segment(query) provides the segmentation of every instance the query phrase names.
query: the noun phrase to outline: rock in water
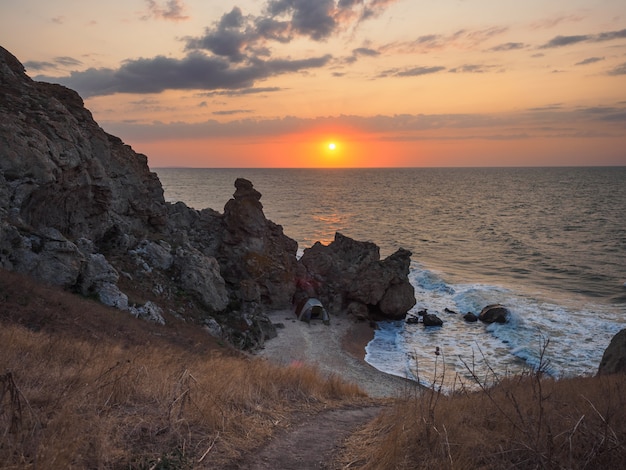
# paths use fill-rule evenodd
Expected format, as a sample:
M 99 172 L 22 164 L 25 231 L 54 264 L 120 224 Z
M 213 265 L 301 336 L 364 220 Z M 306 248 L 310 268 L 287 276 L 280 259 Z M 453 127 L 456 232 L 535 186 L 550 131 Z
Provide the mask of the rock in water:
M 498 304 L 495 304 L 486 306 L 482 309 L 479 315 L 480 320 L 485 323 L 506 323 L 510 314 L 508 309 L 502 305 Z
M 423 322 L 424 326 L 442 326 L 443 322 L 437 315 L 428 313 L 424 315 L 423 316 Z
M 626 373 L 626 329 L 623 329 L 613 337 L 609 345 L 604 352 L 602 359 L 599 366 L 598 375 L 606 375 L 618 373 Z

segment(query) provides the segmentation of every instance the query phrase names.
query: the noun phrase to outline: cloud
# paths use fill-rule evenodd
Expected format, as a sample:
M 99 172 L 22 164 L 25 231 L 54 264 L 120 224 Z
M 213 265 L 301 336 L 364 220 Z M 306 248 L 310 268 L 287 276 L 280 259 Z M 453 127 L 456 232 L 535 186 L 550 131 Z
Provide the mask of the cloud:
M 235 6 L 219 20 L 205 30 L 202 36 L 186 38 L 186 50 L 206 50 L 235 62 L 240 62 L 254 55 L 272 55 L 268 45 L 273 42 L 285 44 L 299 38 L 306 38 L 316 41 L 323 41 L 338 33 L 357 26 L 361 21 L 380 15 L 386 8 L 398 0 L 339 0 L 336 4 L 335 0 L 267 0 L 263 7 L 263 16 L 245 15 L 240 8 Z
M 354 56 L 358 56 L 362 55 L 363 56 L 369 56 L 371 57 L 380 55 L 380 52 L 376 50 L 368 48 L 362 47 L 361 48 L 357 48 L 353 50 L 353 54 Z
M 527 47 L 524 43 L 516 42 L 510 42 L 502 44 L 501 44 L 488 49 L 488 51 L 495 52 L 509 51 L 523 49 Z
M 612 31 L 595 34 L 564 36 L 557 36 L 552 39 L 540 47 L 540 49 L 556 48 L 584 42 L 602 42 L 626 38 L 626 29 L 618 31 Z
M 282 118 L 264 119 L 247 118 L 223 122 L 212 120 L 199 123 L 174 122 L 170 123 L 156 122 L 148 124 L 142 123 L 103 123 L 108 131 L 136 141 L 173 140 L 207 138 L 226 138 L 273 137 L 304 132 L 312 128 L 327 127 L 348 128 L 383 140 L 406 141 L 432 139 L 464 139 L 473 138 L 493 140 L 506 140 L 539 137 L 571 137 L 594 136 L 623 137 L 623 124 L 626 119 L 626 106 L 573 108 L 557 103 L 516 113 L 504 113 L 410 114 L 365 116 L 347 115 L 311 118 L 288 116 Z M 247 111 L 234 110 L 219 113 L 222 115 Z M 441 130 L 448 130 L 445 137 Z
M 56 70 L 62 67 L 73 67 L 82 65 L 83 63 L 79 60 L 66 56 L 61 56 L 53 59 L 53 61 L 28 61 L 24 63 L 24 67 L 28 70 L 40 71 L 43 70 Z
M 442 66 L 421 66 L 407 69 L 391 69 L 384 72 L 381 76 L 411 77 L 420 76 L 424 75 L 433 74 L 445 70 L 446 68 Z
M 465 50 L 470 50 L 476 48 L 485 42 L 508 31 L 508 27 L 490 27 L 485 29 L 475 30 L 459 30 L 450 34 L 430 34 L 422 35 L 411 41 L 389 43 L 380 49 L 389 52 L 395 52 L 411 54 L 418 53 L 429 53 L 434 51 L 438 51 L 450 48 L 455 48 Z
M 468 64 L 453 68 L 448 71 L 451 73 L 484 73 L 494 68 L 496 66 L 490 65 Z
M 91 68 L 82 72 L 72 72 L 69 76 L 56 78 L 37 75 L 36 80 L 57 82 L 74 89 L 84 97 L 122 93 L 158 93 L 168 89 L 185 90 L 213 90 L 228 89 L 233 90 L 251 88 L 256 81 L 280 74 L 295 72 L 306 69 L 322 67 L 332 59 L 330 55 L 299 60 L 278 59 L 265 61 L 257 59 L 246 65 L 234 67 L 224 59 L 195 52 L 182 59 L 177 59 L 158 56 L 154 58 L 130 60 L 117 69 L 102 68 L 98 69 Z
M 183 21 L 189 19 L 189 17 L 183 14 L 186 8 L 182 0 L 167 0 L 163 7 L 155 0 L 145 0 L 148 10 L 148 14 L 143 17 L 142 19 L 146 20 L 150 18 L 154 18 L 175 21 Z
M 617 76 L 622 75 L 626 75 L 626 62 L 619 65 L 617 66 L 608 72 L 608 75 Z
M 253 110 L 247 109 L 235 109 L 231 110 L 215 111 L 211 114 L 217 115 L 221 115 L 223 116 L 227 115 L 244 114 L 248 114 L 253 112 Z
M 202 93 L 198 96 L 214 97 L 215 96 L 243 96 L 253 94 L 257 94 L 264 93 L 281 91 L 283 89 L 279 87 L 259 87 L 257 88 L 249 88 L 234 90 L 228 90 Z
M 605 58 L 603 57 L 591 57 L 589 58 L 588 58 L 576 63 L 575 65 L 578 66 L 582 65 L 586 65 L 594 63 L 605 60 Z
M 577 22 L 582 21 L 585 17 L 574 15 L 564 15 L 560 16 L 549 18 L 531 24 L 531 29 L 547 29 L 552 28 L 562 23 L 567 22 Z

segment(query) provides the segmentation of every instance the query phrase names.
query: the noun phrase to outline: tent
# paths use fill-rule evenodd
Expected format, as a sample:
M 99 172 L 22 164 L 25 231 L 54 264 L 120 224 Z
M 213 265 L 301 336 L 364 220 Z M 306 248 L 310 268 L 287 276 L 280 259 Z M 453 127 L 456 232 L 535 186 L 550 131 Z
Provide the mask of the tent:
M 308 322 L 309 324 L 311 319 L 321 319 L 325 325 L 330 325 L 330 317 L 323 305 L 317 298 L 305 298 L 300 302 L 296 308 L 296 314 L 299 320 Z

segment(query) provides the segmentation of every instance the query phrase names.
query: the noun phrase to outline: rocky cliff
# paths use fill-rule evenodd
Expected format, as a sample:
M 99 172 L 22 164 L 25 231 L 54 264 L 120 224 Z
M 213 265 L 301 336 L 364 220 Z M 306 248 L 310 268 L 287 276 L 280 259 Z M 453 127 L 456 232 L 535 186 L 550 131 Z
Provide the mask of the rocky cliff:
M 212 332 L 243 348 L 255 348 L 275 332 L 263 312 L 266 308 L 286 310 L 303 291 L 298 281 L 313 277 L 322 288 L 311 293 L 336 304 L 335 310 L 346 309 L 349 302 L 361 302 L 360 306 L 399 317 L 408 311 L 408 252 L 368 265 L 359 265 L 358 277 L 353 272 L 355 268 L 331 247 L 332 256 L 317 247 L 308 256 L 309 268 L 296 260 L 297 243 L 283 233 L 282 227 L 265 218 L 260 194 L 248 180 L 237 179 L 233 197 L 226 205 L 223 214 L 209 209 L 197 211 L 182 203 L 166 204 L 158 177 L 148 167 L 147 158 L 99 127 L 77 93 L 62 86 L 32 81 L 16 58 L 0 46 L 0 267 L 32 276 L 44 282 L 55 284 L 161 324 L 169 314 L 200 322 Z M 332 279 L 312 268 L 316 253 L 334 266 Z M 375 277 L 384 278 L 386 285 L 375 287 Z M 380 294 L 375 300 L 365 292 L 373 289 Z M 339 291 L 339 297 L 332 299 L 326 294 Z

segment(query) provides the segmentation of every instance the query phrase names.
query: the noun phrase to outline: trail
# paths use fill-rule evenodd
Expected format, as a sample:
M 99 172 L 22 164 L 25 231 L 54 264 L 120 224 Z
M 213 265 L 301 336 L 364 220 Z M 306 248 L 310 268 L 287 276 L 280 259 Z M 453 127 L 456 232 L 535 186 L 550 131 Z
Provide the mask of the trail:
M 340 449 L 345 439 L 380 413 L 383 407 L 379 406 L 369 406 L 325 411 L 303 419 L 277 435 L 265 446 L 253 454 L 249 455 L 242 461 L 229 469 L 231 470 L 309 470 L 332 469 L 332 461 Z

